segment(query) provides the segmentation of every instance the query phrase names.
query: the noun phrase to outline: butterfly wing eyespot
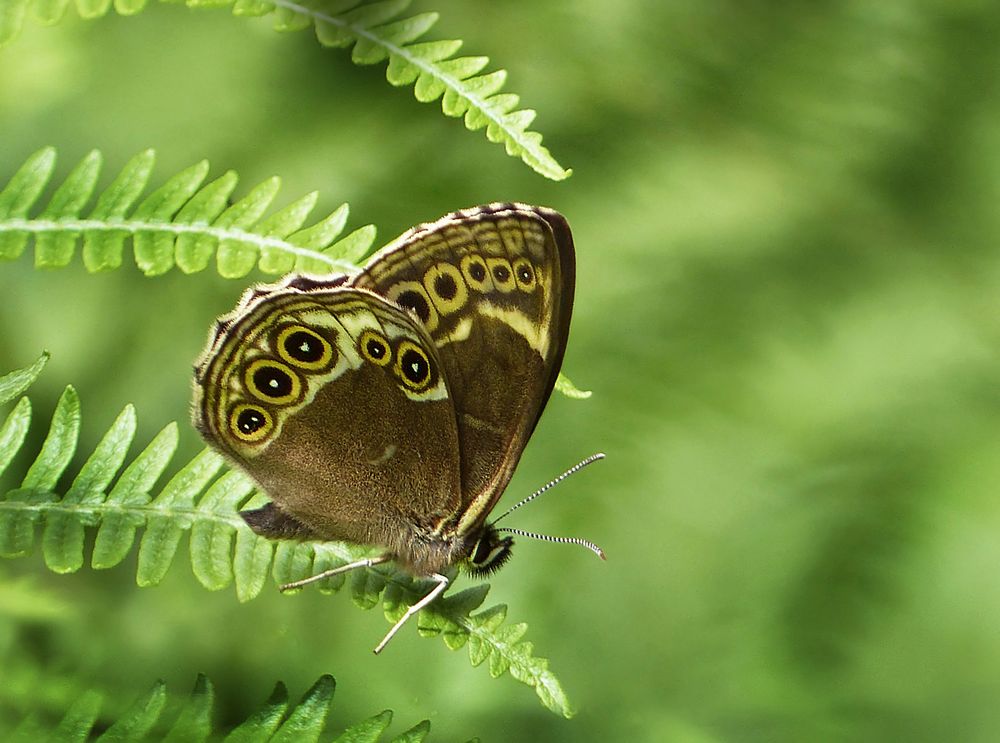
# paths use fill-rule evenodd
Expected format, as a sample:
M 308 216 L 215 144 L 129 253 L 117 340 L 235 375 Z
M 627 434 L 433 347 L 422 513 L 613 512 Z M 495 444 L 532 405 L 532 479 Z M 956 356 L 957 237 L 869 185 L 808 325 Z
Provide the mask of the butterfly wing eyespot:
M 434 370 L 431 362 L 427 354 L 421 347 L 409 340 L 402 340 L 396 351 L 396 363 L 394 369 L 397 375 L 407 387 L 414 391 L 423 391 L 429 387 L 434 378 Z
M 421 282 L 410 280 L 395 285 L 390 293 L 389 298 L 403 308 L 414 312 L 423 325 L 431 332 L 437 328 L 439 320 L 438 313 L 425 288 Z
M 530 261 L 526 257 L 521 257 L 513 262 L 513 269 L 515 280 L 519 289 L 527 293 L 533 292 L 536 287 L 537 283 L 535 271 Z
M 424 284 L 428 294 L 433 300 L 436 307 L 441 314 L 448 314 L 460 310 L 466 303 L 468 296 L 468 289 L 460 269 L 449 263 L 439 262 L 426 271 L 423 278 Z
M 239 441 L 246 443 L 255 443 L 260 441 L 270 434 L 274 426 L 273 418 L 267 410 L 258 405 L 242 403 L 234 406 L 229 416 L 229 432 Z
M 248 365 L 244 374 L 244 382 L 249 392 L 262 401 L 277 405 L 286 405 L 296 402 L 302 398 L 302 382 L 298 375 L 286 364 L 267 358 L 255 359 Z
M 384 337 L 372 330 L 366 330 L 361 335 L 358 342 L 361 355 L 368 361 L 379 366 L 386 366 L 392 362 L 392 349 Z
M 280 358 L 291 366 L 312 372 L 321 371 L 331 366 L 334 358 L 334 348 L 328 340 L 315 331 L 302 325 L 290 325 L 282 327 L 278 332 L 275 343 L 275 347 Z
M 503 293 L 510 293 L 515 287 L 515 278 L 509 262 L 503 258 L 489 258 L 486 263 L 494 285 L 496 289 Z
M 482 256 L 473 253 L 465 255 L 460 261 L 461 272 L 467 284 L 473 289 L 481 293 L 486 293 L 493 290 L 493 283 L 486 263 Z

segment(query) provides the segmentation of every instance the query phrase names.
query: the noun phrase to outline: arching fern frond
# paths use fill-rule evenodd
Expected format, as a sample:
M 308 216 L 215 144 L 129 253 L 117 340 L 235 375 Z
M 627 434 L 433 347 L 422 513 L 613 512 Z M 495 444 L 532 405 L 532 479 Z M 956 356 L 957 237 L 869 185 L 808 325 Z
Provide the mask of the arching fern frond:
M 270 575 L 275 584 L 291 582 L 367 556 L 365 549 L 336 542 L 273 542 L 254 533 L 237 513 L 243 507 L 259 506 L 264 500 L 247 477 L 238 471 L 223 472 L 223 459 L 207 448 L 179 470 L 156 492 L 155 488 L 176 450 L 178 435 L 176 424 L 168 424 L 126 467 L 125 461 L 137 427 L 133 407 L 126 406 L 66 488 L 59 487 L 76 449 L 81 409 L 75 389 L 67 387 L 57 404 L 46 438 L 19 486 L 0 498 L 0 557 L 22 557 L 31 553 L 40 532 L 43 560 L 54 573 L 72 573 L 84 565 L 86 528 L 97 528 L 90 561 L 95 570 L 120 565 L 138 541 L 137 582 L 141 587 L 159 584 L 173 562 L 185 532 L 189 532 L 189 556 L 195 577 L 209 590 L 220 590 L 234 583 L 238 599 L 246 602 L 259 594 Z M 419 613 L 417 627 L 422 636 L 441 636 L 448 648 L 458 649 L 467 644 L 472 665 L 487 664 L 492 677 L 507 673 L 533 688 L 546 708 L 568 717 L 572 712 L 568 699 L 545 658 L 534 657 L 532 644 L 522 639 L 527 629 L 525 624 L 505 624 L 507 608 L 501 604 L 473 614 L 485 601 L 489 586 L 480 585 L 439 599 Z M 427 593 L 427 584 L 389 566 L 353 571 L 350 589 L 355 604 L 366 610 L 382 603 L 385 619 L 394 624 L 410 605 Z M 31 414 L 27 398 L 21 398 L 0 428 L 0 475 L 25 441 Z M 343 574 L 322 582 L 321 590 L 334 593 L 346 583 Z M 29 378 L 34 372 L 17 372 L 0 380 L 0 390 L 13 388 L 6 380 Z
M 318 679 L 297 704 L 291 706 L 287 689 L 280 681 L 263 705 L 232 730 L 216 730 L 212 720 L 214 688 L 207 676 L 199 675 L 190 696 L 166 715 L 168 696 L 164 682 L 156 682 L 150 690 L 138 698 L 116 719 L 102 719 L 101 710 L 105 695 L 101 691 L 92 689 L 80 695 L 57 724 L 48 725 L 30 716 L 6 736 L 5 740 L 35 740 L 87 741 L 99 729 L 105 728 L 99 740 L 106 741 L 162 740 L 166 743 L 196 743 L 224 738 L 227 743 L 288 743 L 317 740 L 325 733 L 336 684 L 333 676 L 325 675 Z M 393 719 L 392 710 L 385 711 L 349 727 L 335 740 L 356 743 L 377 743 Z M 419 743 L 429 735 L 430 723 L 424 720 L 392 739 L 391 743 Z
M 99 151 L 91 151 L 55 190 L 40 213 L 30 214 L 50 182 L 56 162 L 55 148 L 47 147 L 30 156 L 0 193 L 0 260 L 14 260 L 34 241 L 36 266 L 51 268 L 68 265 L 82 237 L 83 263 L 91 273 L 120 267 L 126 243 L 130 242 L 137 266 L 148 275 L 161 274 L 176 266 L 188 274 L 206 269 L 214 256 L 219 274 L 233 278 L 245 276 L 256 266 L 269 275 L 294 271 L 325 273 L 354 270 L 358 260 L 370 250 L 376 231 L 370 224 L 340 238 L 350 212 L 346 203 L 312 226 L 304 226 L 317 198 L 315 191 L 266 217 L 281 183 L 277 177 L 264 181 L 240 199 L 229 203 L 239 178 L 232 170 L 206 184 L 209 166 L 205 160 L 178 173 L 143 198 L 152 174 L 155 154 L 151 149 L 134 156 L 97 197 L 94 205 L 85 216 L 84 209 L 94 196 L 103 160 Z
M 484 128 L 489 141 L 504 144 L 508 154 L 519 158 L 542 176 L 560 181 L 572 173 L 562 167 L 542 144 L 542 135 L 528 129 L 537 114 L 533 109 L 518 109 L 519 95 L 503 92 L 507 74 L 503 69 L 480 75 L 490 61 L 486 56 L 454 57 L 463 43 L 457 40 L 419 41 L 437 21 L 440 15 L 431 11 L 402 18 L 411 0 L 212 0 L 186 0 L 189 7 L 215 7 L 231 5 L 235 16 L 274 15 L 274 27 L 280 31 L 292 31 L 314 26 L 319 42 L 326 47 L 352 48 L 351 61 L 362 66 L 388 61 L 386 79 L 394 86 L 414 86 L 415 97 L 423 103 L 442 99 L 442 111 L 449 117 L 464 117 L 465 126 L 472 131 Z M 19 33 L 32 0 L 7 0 L 0 4 L 0 47 Z M 37 0 L 34 11 L 43 23 L 52 24 L 61 20 L 70 2 Z M 75 0 L 80 16 L 91 19 L 105 15 L 112 6 L 111 0 Z M 139 13 L 146 5 L 146 0 L 115 0 L 114 9 L 124 15 Z

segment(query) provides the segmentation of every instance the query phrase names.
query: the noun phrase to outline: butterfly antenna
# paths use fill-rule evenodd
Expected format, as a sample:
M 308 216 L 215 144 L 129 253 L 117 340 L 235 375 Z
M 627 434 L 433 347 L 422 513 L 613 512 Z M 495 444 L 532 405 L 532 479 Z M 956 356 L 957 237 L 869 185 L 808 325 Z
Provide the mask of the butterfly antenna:
M 569 469 L 514 505 L 492 522 L 494 525 L 515 510 L 535 499 L 561 482 L 590 464 L 605 458 L 604 453 L 596 453 L 583 460 Z M 588 548 L 602 559 L 606 559 L 605 553 L 600 547 L 586 539 L 566 537 L 557 537 L 529 532 L 513 528 L 501 528 L 496 531 L 510 533 L 520 536 L 556 543 L 568 543 L 581 545 Z
M 588 548 L 603 560 L 607 559 L 605 553 L 599 546 L 588 540 L 580 538 L 564 537 L 557 537 L 529 532 L 513 528 L 499 528 L 497 532 L 508 532 L 517 535 L 550 542 L 577 544 Z
M 601 453 L 597 453 L 588 457 L 572 467 L 537 490 L 533 493 L 511 507 L 491 523 L 497 523 L 515 510 L 526 504 L 585 467 L 597 461 L 605 458 L 605 454 Z

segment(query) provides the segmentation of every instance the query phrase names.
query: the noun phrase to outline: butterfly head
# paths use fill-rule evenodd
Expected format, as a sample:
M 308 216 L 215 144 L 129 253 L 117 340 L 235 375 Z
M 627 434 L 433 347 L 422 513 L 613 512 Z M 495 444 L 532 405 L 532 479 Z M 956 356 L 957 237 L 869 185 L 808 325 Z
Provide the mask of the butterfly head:
M 515 510 L 538 497 L 573 474 L 596 461 L 603 459 L 605 454 L 599 453 L 585 459 L 514 505 L 490 523 L 483 525 L 469 552 L 466 565 L 467 572 L 479 577 L 486 576 L 500 569 L 510 557 L 513 543 L 513 536 L 501 536 L 502 532 L 550 542 L 578 544 L 588 548 L 602 559 L 607 559 L 602 549 L 589 540 L 572 537 L 557 537 L 530 532 L 514 528 L 497 528 L 496 524 Z
M 466 567 L 468 572 L 477 577 L 485 577 L 499 570 L 507 561 L 510 557 L 513 543 L 513 536 L 501 536 L 496 527 L 491 524 L 485 524 L 482 529 L 470 553 Z

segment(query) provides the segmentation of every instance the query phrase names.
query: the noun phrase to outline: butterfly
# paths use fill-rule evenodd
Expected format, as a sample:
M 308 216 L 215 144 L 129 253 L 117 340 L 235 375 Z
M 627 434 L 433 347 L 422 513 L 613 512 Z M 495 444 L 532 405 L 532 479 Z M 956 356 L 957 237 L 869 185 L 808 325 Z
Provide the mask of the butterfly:
M 497 570 L 510 557 L 513 539 L 487 520 L 509 482 L 555 384 L 567 344 L 575 288 L 575 254 L 570 228 L 562 215 L 551 209 L 514 203 L 499 203 L 454 212 L 409 230 L 373 256 L 358 274 L 329 276 L 290 275 L 279 282 L 248 289 L 233 312 L 218 319 L 195 370 L 193 422 L 209 444 L 250 475 L 272 502 L 240 514 L 257 534 L 273 538 L 343 541 L 385 549 L 383 555 L 340 567 L 335 572 L 392 561 L 414 576 L 433 580 L 435 587 L 406 613 L 375 650 L 379 652 L 405 621 L 446 590 L 448 569 L 457 565 L 478 576 Z M 284 587 L 304 585 L 331 571 Z

